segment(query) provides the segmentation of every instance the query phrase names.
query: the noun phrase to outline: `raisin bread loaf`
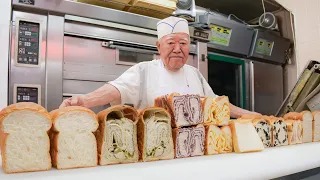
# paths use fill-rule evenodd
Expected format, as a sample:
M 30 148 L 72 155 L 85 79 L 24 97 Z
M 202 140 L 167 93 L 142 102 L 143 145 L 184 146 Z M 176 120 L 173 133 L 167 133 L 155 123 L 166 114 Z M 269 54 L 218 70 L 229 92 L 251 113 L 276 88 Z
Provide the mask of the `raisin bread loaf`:
M 172 94 L 159 97 L 155 99 L 155 106 L 158 107 L 162 107 L 168 111 L 170 113 L 171 117 L 172 127 L 181 127 L 195 125 L 203 123 L 202 109 L 201 106 L 201 100 L 199 95 L 181 95 L 178 93 L 172 93 Z
M 94 112 L 89 109 L 83 107 L 77 106 L 71 106 L 63 108 L 49 112 L 53 122 L 53 127 L 50 134 L 51 138 L 51 154 L 53 165 L 58 169 L 66 169 L 88 167 L 92 167 L 97 166 L 98 161 L 97 148 L 97 144 L 95 136 L 93 133 L 97 130 L 98 126 L 98 121 L 97 116 Z
M 127 163 L 138 162 L 139 155 L 138 151 L 137 138 L 137 130 L 138 112 L 133 108 L 129 106 L 123 105 L 117 105 L 109 108 L 98 113 L 99 125 L 96 135 L 98 146 L 99 165 L 103 165 L 114 164 Z
M 283 118 L 271 117 L 270 116 L 270 120 L 272 127 L 272 146 L 275 147 L 288 145 L 288 129 L 287 125 L 284 120 Z
M 204 128 L 206 128 L 205 148 L 205 154 L 208 155 L 219 154 L 224 153 L 228 153 L 232 152 L 233 148 L 232 141 L 232 135 L 231 130 L 229 126 L 225 126 L 220 128 L 218 126 L 214 125 L 208 125 Z
M 263 144 L 265 148 L 272 147 L 271 140 L 272 134 L 271 129 L 272 127 L 269 120 L 265 118 L 261 118 L 263 119 L 253 119 L 252 122 L 259 136 L 262 141 Z
M 174 149 L 172 136 L 171 121 L 171 117 L 169 113 L 165 109 L 157 107 L 149 107 L 142 110 L 139 115 L 138 128 L 138 141 L 140 157 L 140 161 L 151 161 L 169 159 L 174 159 Z
M 173 136 L 175 151 L 175 157 L 178 158 L 183 158 L 193 156 L 197 156 L 204 155 L 204 151 L 205 129 L 203 125 L 199 123 L 199 125 L 191 127 L 187 127 L 177 128 L 173 129 Z
M 51 169 L 50 146 L 50 142 L 48 132 L 52 125 L 52 124 L 48 111 L 40 105 L 28 102 L 23 102 L 21 103 L 13 104 L 6 107 L 0 112 L 0 144 L 2 160 L 2 166 L 5 173 L 14 173 L 36 171 L 42 171 Z
M 262 151 L 264 148 L 264 146 L 261 140 L 252 123 L 251 120 L 233 120 L 231 124 L 232 137 L 233 141 L 234 149 L 236 153 L 254 152 L 258 151 Z

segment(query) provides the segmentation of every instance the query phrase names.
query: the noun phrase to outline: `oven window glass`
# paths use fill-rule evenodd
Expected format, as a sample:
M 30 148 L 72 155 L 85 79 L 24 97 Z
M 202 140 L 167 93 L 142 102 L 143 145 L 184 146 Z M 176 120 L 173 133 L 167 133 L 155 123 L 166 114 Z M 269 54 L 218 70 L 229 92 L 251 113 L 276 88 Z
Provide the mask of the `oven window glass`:
M 119 62 L 137 63 L 139 63 L 145 61 L 149 61 L 153 60 L 154 54 L 150 54 L 138 52 L 127 51 L 123 50 L 119 50 Z
M 244 87 L 240 84 L 242 84 L 242 75 L 241 77 L 242 69 L 242 65 L 233 61 L 229 61 L 230 59 L 223 56 L 212 55 L 210 56 L 209 54 L 208 67 L 208 82 L 215 94 L 219 95 L 220 96 L 224 95 L 229 97 L 229 101 L 233 104 L 239 107 L 244 107 L 244 97 L 242 94 L 243 90 L 240 88 Z M 239 61 L 243 61 L 241 60 L 239 59 Z

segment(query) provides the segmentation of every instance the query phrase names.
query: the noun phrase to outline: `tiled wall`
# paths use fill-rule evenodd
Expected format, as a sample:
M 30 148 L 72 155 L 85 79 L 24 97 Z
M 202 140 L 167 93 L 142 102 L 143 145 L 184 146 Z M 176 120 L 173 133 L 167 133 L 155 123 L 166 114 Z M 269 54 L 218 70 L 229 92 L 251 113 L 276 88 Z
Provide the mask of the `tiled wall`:
M 297 68 L 298 75 L 299 75 L 309 60 L 316 60 L 320 61 L 320 0 L 275 0 L 294 14 L 295 31 L 296 39 L 296 46 Z

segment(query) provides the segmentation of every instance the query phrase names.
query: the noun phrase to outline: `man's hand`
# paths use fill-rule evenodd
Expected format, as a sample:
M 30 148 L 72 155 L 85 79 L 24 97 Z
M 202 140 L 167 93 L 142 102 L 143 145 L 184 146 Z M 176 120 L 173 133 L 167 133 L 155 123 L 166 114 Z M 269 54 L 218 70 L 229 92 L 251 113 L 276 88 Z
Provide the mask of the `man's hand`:
M 71 106 L 85 106 L 85 101 L 83 96 L 75 96 L 64 100 L 60 106 L 59 108 L 61 108 Z

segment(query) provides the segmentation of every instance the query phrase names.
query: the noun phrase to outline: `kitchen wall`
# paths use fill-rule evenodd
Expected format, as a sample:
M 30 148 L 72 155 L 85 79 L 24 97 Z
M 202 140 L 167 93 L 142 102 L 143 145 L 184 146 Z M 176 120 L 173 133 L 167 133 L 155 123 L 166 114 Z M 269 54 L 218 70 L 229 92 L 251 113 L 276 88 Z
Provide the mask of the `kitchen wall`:
M 275 0 L 279 3 L 294 14 L 295 33 L 296 39 L 296 47 L 297 69 L 297 75 L 299 75 L 309 60 L 316 60 L 320 61 L 320 4 L 320 0 Z
M 0 0 L 0 109 L 4 108 L 7 104 L 7 94 L 8 74 L 8 60 L 9 32 L 10 16 L 11 4 L 11 0 Z

